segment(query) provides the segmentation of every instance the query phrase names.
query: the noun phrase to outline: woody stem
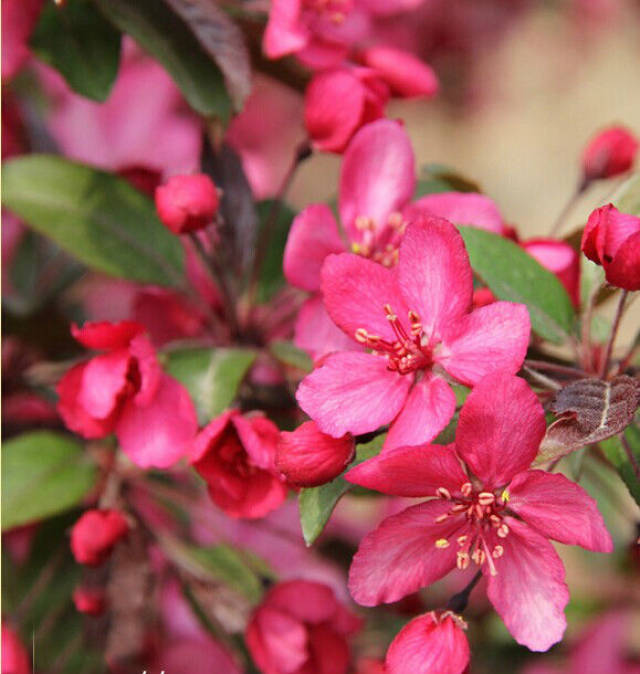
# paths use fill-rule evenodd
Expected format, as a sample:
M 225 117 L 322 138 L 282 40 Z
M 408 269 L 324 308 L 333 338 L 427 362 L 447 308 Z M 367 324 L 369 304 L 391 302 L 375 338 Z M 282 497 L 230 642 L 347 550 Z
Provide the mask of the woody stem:
M 482 576 L 482 572 L 480 569 L 463 590 L 458 593 L 453 595 L 449 600 L 445 608 L 457 613 L 461 613 L 466 609 L 471 591 L 477 584 Z
M 605 355 L 604 356 L 600 373 L 601 378 L 605 377 L 608 371 L 614 342 L 617 334 L 618 329 L 623 312 L 626 299 L 628 294 L 628 290 L 623 290 L 618 303 L 614 320 L 606 347 Z

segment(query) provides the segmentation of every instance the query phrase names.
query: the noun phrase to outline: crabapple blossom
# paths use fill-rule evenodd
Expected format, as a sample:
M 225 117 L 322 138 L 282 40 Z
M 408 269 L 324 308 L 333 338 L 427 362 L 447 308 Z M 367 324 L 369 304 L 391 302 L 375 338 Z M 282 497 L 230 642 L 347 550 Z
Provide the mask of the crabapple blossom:
M 349 588 L 356 602 L 369 606 L 396 600 L 438 580 L 454 568 L 463 570 L 475 563 L 487 579 L 487 595 L 515 639 L 532 650 L 543 651 L 561 639 L 566 625 L 563 611 L 569 599 L 564 567 L 548 538 L 600 552 L 612 552 L 612 542 L 595 502 L 582 488 L 560 475 L 529 469 L 545 431 L 544 409 L 525 381 L 505 372 L 496 372 L 483 378 L 471 392 L 461 411 L 454 443 L 445 446 L 427 445 L 400 448 L 383 453 L 348 471 L 346 480 L 395 496 L 431 498 L 383 521 L 379 527 L 364 538 L 350 568 Z
M 257 665 L 264 674 L 303 674 L 346 674 L 350 663 L 348 637 L 360 628 L 361 620 L 338 602 L 331 588 L 321 583 L 304 580 L 292 580 L 279 583 L 273 587 L 253 613 L 246 631 L 245 639 L 252 657 Z
M 155 200 L 157 212 L 162 223 L 175 234 L 182 234 L 192 232 L 208 226 L 214 219 L 217 213 L 219 205 L 219 196 L 215 184 L 207 174 L 193 174 L 191 175 L 174 175 L 164 184 L 155 189 Z
M 71 537 L 70 544 L 73 555 L 77 562 L 89 566 L 100 566 L 109 556 L 114 546 L 129 533 L 129 526 L 127 521 L 121 512 L 113 509 L 107 510 L 92 509 L 85 512 L 74 525 L 71 531 Z
M 452 224 L 445 220 L 424 215 L 410 223 L 400 245 L 398 266 L 390 269 L 354 254 L 330 255 L 322 268 L 322 287 L 325 305 L 332 320 L 355 342 L 370 351 L 344 351 L 328 355 L 316 369 L 301 382 L 297 392 L 297 399 L 302 409 L 317 423 L 321 431 L 338 438 L 348 432 L 358 436 L 390 423 L 384 449 L 427 442 L 441 431 L 453 415 L 456 403 L 448 378 L 472 387 L 487 373 L 504 369 L 515 373 L 523 363 L 531 327 L 526 306 L 507 302 L 496 302 L 472 311 L 473 280 L 469 259 L 461 236 Z
M 385 662 L 387 674 L 462 674 L 467 666 L 470 658 L 469 646 L 465 632 L 467 625 L 460 616 L 449 610 L 445 611 L 433 611 L 415 618 L 402 628 L 389 647 Z
M 584 150 L 582 157 L 582 165 L 584 185 L 595 179 L 610 178 L 628 171 L 632 166 L 639 146 L 637 138 L 627 129 L 621 126 L 614 126 L 598 133 L 588 144 Z
M 154 349 L 141 324 L 131 321 L 122 321 L 118 323 L 98 322 L 85 323 L 82 329 L 73 324 L 71 330 L 73 337 L 87 348 L 106 352 L 72 367 L 57 384 L 59 398 L 58 410 L 68 428 L 86 438 L 103 438 L 114 431 L 122 449 L 134 463 L 143 468 L 154 467 L 165 468 L 175 463 L 184 455 L 197 430 L 197 422 L 195 409 L 187 391 L 179 382 L 162 372 Z
M 603 266 L 608 283 L 627 290 L 640 290 L 640 217 L 622 213 L 610 203 L 593 211 L 590 216 L 584 230 L 581 243 L 582 250 L 589 259 Z
M 211 499 L 229 516 L 239 518 L 260 518 L 279 507 L 287 496 L 286 484 L 274 466 L 279 433 L 277 426 L 265 417 L 260 415 L 246 416 L 235 410 L 229 410 L 213 420 L 199 433 L 193 444 L 190 460 L 195 469 L 206 482 Z

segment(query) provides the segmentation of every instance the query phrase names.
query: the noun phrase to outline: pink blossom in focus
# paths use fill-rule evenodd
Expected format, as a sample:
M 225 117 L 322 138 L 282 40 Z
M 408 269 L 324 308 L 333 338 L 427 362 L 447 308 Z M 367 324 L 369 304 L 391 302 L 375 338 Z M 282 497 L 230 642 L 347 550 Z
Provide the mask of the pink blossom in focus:
M 600 552 L 611 552 L 614 547 L 595 503 L 582 488 L 560 475 L 529 469 L 546 429 L 543 407 L 525 381 L 499 371 L 482 379 L 470 394 L 460 414 L 455 443 L 446 446 L 428 445 L 400 448 L 382 454 L 350 470 L 345 478 L 354 483 L 392 495 L 431 498 L 389 518 L 363 539 L 351 565 L 349 585 L 353 598 L 367 607 L 396 600 L 438 580 L 454 568 L 465 569 L 475 562 L 487 580 L 487 595 L 515 639 L 532 650 L 543 651 L 561 639 L 566 625 L 564 610 L 569 598 L 563 564 L 548 539 Z
M 29 654 L 16 631 L 5 622 L 3 620 L 1 630 L 1 636 L 2 674 L 31 674 L 32 670 Z
M 630 290 L 640 290 L 640 217 L 619 212 L 611 203 L 593 211 L 589 217 L 582 236 L 581 248 L 585 255 L 594 262 L 603 266 L 607 282 L 614 286 Z
M 107 559 L 115 545 L 129 533 L 129 526 L 123 514 L 117 510 L 100 510 L 95 509 L 86 511 L 72 527 L 70 544 L 73 555 L 78 563 L 90 566 L 99 566 Z
M 471 657 L 468 641 L 464 632 L 466 625 L 462 618 L 451 611 L 431 611 L 412 620 L 399 632 L 389 647 L 386 657 L 386 674 L 463 674 Z
M 322 289 L 326 308 L 333 321 L 354 341 L 372 352 L 344 351 L 328 355 L 316 369 L 301 382 L 296 395 L 299 404 L 324 433 L 339 437 L 348 432 L 358 436 L 390 423 L 384 449 L 428 442 L 440 432 L 452 417 L 456 406 L 455 395 L 441 372 L 440 367 L 452 379 L 471 387 L 488 373 L 504 369 L 515 373 L 522 364 L 529 341 L 530 325 L 528 312 L 525 305 L 499 301 L 471 312 L 473 288 L 472 272 L 462 238 L 449 221 L 424 215 L 408 225 L 400 247 L 397 267 L 390 269 L 354 254 L 329 255 L 322 268 Z
M 87 438 L 101 438 L 115 432 L 122 450 L 140 467 L 169 467 L 184 456 L 197 431 L 197 423 L 195 409 L 187 391 L 180 383 L 162 372 L 153 346 L 146 336 L 142 325 L 128 320 L 117 323 L 98 322 L 87 323 L 81 328 L 72 325 L 72 334 L 84 347 L 106 352 L 73 366 L 58 383 L 57 390 L 59 397 L 58 410 L 66 425 L 73 431 Z
M 171 231 L 175 234 L 189 233 L 203 228 L 211 224 L 216 216 L 219 205 L 219 197 L 217 189 L 214 183 L 208 175 L 200 173 L 188 175 L 172 175 L 166 183 L 156 188 L 155 193 L 156 208 L 161 222 Z
M 229 516 L 239 518 L 260 518 L 281 505 L 287 496 L 286 485 L 275 467 L 275 458 L 279 432 L 274 423 L 262 416 L 244 416 L 234 409 L 224 413 L 209 423 L 196 438 L 191 453 L 191 463 L 207 484 L 210 497 Z
M 2 46 L 2 79 L 3 83 L 14 76 L 24 64 L 30 55 L 28 41 L 37 22 L 44 0 L 2 0 L 1 15 L 2 34 L 1 38 Z
M 583 152 L 582 163 L 584 182 L 587 183 L 595 179 L 610 178 L 628 171 L 632 166 L 639 147 L 637 138 L 626 128 L 619 126 L 614 126 L 598 133 L 589 143 Z
M 275 585 L 254 612 L 247 628 L 245 639 L 253 660 L 264 674 L 347 674 L 350 662 L 348 637 L 360 628 L 361 621 L 337 601 L 331 589 L 324 584 L 303 580 L 291 580 Z

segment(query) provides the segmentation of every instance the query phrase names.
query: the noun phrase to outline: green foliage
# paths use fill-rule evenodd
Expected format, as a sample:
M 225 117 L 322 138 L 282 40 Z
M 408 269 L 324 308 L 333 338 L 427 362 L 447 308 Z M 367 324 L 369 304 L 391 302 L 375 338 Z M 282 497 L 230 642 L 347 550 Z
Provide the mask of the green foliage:
M 623 183 L 613 196 L 612 202 L 621 212 L 631 214 L 640 218 L 640 173 L 636 173 Z
M 33 431 L 8 440 L 2 445 L 2 530 L 43 519 L 64 511 L 80 503 L 95 482 L 96 470 L 81 444 L 69 436 L 49 431 Z
M 59 6 L 51 2 L 45 3 L 30 40 L 30 46 L 39 58 L 59 71 L 73 90 L 86 97 L 101 102 L 106 100 L 117 75 L 120 55 L 120 33 L 103 16 L 89 0 L 67 0 Z
M 554 343 L 563 343 L 573 329 L 575 316 L 570 299 L 565 289 L 555 275 L 543 267 L 532 257 L 512 241 L 496 234 L 475 228 L 463 226 L 459 228 L 465 243 L 473 270 L 487 285 L 499 299 L 526 304 L 529 311 L 533 330 L 542 337 Z
M 169 286 L 182 285 L 183 262 L 184 254 L 178 238 L 171 234 L 158 220 L 152 201 L 125 181 L 111 174 L 55 156 L 33 154 L 10 160 L 3 165 L 2 203 L 33 228 L 54 241 L 71 255 L 95 270 L 114 276 L 140 282 Z
M 268 240 L 268 247 L 265 252 L 260 271 L 257 297 L 260 302 L 268 302 L 285 284 L 283 269 L 283 260 L 284 252 L 290 227 L 295 214 L 291 208 L 283 203 L 278 204 L 273 200 L 266 200 L 257 204 L 260 232 L 266 227 L 270 227 L 270 234 Z
M 600 445 L 605 455 L 617 470 L 635 501 L 640 506 L 640 466 L 640 428 L 632 423 L 623 433 L 629 453 L 623 444 L 620 436 L 616 436 L 601 442 Z
M 310 372 L 313 368 L 313 362 L 307 353 L 290 342 L 283 340 L 277 340 L 269 343 L 269 349 L 272 354 L 277 360 L 286 365 L 300 370 L 304 372 Z

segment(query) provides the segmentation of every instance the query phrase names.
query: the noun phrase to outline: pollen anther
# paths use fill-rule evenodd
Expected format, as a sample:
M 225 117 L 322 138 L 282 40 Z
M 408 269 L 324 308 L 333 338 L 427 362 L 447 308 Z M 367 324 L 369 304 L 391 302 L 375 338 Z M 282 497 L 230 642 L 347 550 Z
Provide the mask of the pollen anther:
M 468 497 L 471 495 L 472 491 L 472 484 L 469 482 L 467 482 L 462 485 L 460 489 L 463 496 Z
M 449 500 L 451 499 L 451 495 L 449 491 L 449 490 L 443 487 L 439 487 L 436 491 L 437 496 L 438 496 L 443 499 Z
M 435 541 L 435 547 L 439 549 L 444 549 L 448 548 L 450 544 L 448 540 L 444 538 L 440 538 Z

